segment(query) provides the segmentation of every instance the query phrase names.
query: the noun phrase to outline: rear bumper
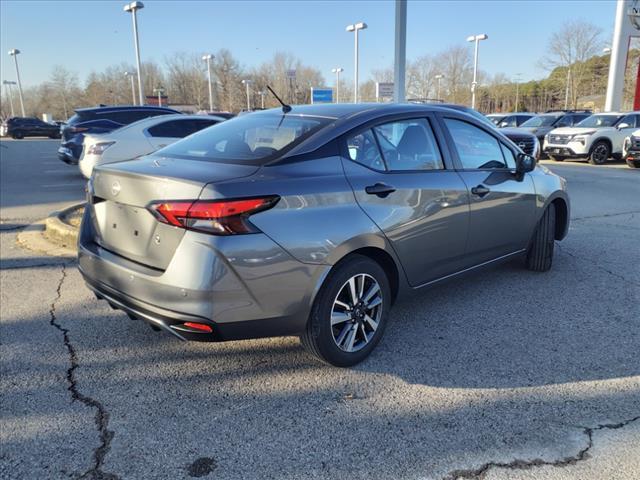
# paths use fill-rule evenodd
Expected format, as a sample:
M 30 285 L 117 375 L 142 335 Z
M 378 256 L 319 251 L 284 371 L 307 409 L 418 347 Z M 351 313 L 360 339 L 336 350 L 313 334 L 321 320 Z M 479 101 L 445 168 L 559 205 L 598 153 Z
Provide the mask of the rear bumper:
M 94 242 L 91 221 L 86 212 L 81 228 L 78 249 L 79 269 L 90 289 L 113 306 L 136 318 L 142 319 L 184 340 L 216 341 L 277 336 L 298 335 L 304 330 L 315 294 L 330 267 L 326 265 L 307 265 L 294 259 L 266 236 L 261 234 L 230 237 L 218 237 L 187 231 L 166 269 L 158 270 L 141 265 L 102 248 Z M 187 332 L 180 328 L 186 322 L 194 322 L 212 326 L 213 333 Z

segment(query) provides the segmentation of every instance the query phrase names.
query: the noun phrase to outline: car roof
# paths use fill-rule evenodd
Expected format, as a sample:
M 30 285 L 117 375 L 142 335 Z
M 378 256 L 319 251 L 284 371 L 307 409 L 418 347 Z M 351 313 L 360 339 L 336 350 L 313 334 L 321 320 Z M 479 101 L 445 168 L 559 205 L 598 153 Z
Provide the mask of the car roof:
M 323 104 L 297 105 L 291 106 L 291 111 L 286 115 L 314 116 L 335 119 L 340 119 L 349 117 L 367 112 L 375 113 L 380 115 L 416 111 L 416 112 L 433 111 L 437 111 L 436 104 L 389 103 L 360 103 L 356 104 L 348 103 L 340 104 Z M 250 115 L 265 115 L 282 114 L 282 108 L 273 108 L 265 110 L 253 112 Z
M 176 110 L 167 107 L 151 106 L 117 105 L 119 106 L 103 106 L 80 108 L 75 110 L 76 113 L 98 112 L 102 113 L 123 111 L 138 110 L 152 111 L 155 110 L 163 112 L 170 111 L 177 113 L 181 113 Z

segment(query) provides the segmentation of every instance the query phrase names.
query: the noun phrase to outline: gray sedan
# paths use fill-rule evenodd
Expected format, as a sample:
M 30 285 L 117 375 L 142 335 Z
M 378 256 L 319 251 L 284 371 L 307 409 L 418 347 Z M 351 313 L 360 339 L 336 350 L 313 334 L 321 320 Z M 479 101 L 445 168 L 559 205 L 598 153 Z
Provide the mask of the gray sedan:
M 551 267 L 555 240 L 563 240 L 569 227 L 569 203 L 564 180 L 539 165 L 497 130 L 463 112 L 437 105 L 375 104 L 302 106 L 257 112 L 210 127 L 144 158 L 96 167 L 88 185 L 88 200 L 79 238 L 79 267 L 90 289 L 114 307 L 184 340 L 218 341 L 269 336 L 299 335 L 305 348 L 324 361 L 337 366 L 352 366 L 367 357 L 382 338 L 392 305 L 398 297 L 496 262 L 519 259 L 530 270 L 544 272 Z

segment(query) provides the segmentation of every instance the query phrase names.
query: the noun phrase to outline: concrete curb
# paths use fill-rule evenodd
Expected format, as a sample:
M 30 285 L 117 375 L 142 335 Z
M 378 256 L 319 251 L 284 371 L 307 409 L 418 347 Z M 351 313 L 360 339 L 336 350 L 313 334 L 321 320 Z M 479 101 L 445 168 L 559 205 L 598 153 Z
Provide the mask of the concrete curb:
M 79 204 L 75 204 L 62 210 L 53 213 L 44 220 L 45 226 L 44 236 L 52 242 L 64 248 L 73 249 L 75 252 L 78 236 L 78 228 L 69 224 L 66 220 L 71 214 L 84 207 L 85 202 Z
M 77 251 L 76 247 L 78 235 L 78 229 L 66 222 L 67 218 L 79 209 L 84 207 L 84 203 L 72 205 L 62 210 L 54 212 L 47 218 L 30 225 L 17 234 L 16 241 L 21 247 L 50 256 L 73 258 L 77 257 Z

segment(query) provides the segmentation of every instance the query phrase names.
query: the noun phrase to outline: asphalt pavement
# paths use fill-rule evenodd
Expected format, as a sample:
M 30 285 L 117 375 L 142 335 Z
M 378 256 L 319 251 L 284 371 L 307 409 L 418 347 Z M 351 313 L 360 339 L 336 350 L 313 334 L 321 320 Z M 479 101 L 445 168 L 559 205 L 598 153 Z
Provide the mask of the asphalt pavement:
M 280 338 L 216 344 L 182 343 L 98 302 L 84 286 L 74 263 L 25 251 L 15 245 L 16 229 L 82 197 L 82 181 L 73 167 L 50 163 L 57 143 L 41 140 L 1 143 L 0 160 L 2 171 L 0 278 L 1 282 L 0 471 L 1 478 L 179 479 L 197 477 L 216 479 L 599 479 L 640 479 L 640 248 L 640 171 L 567 162 L 547 165 L 567 179 L 572 200 L 572 223 L 568 238 L 558 244 L 552 271 L 542 274 L 531 272 L 512 262 L 430 290 L 395 306 L 383 341 L 368 360 L 351 370 L 323 366 L 304 353 L 296 338 Z

